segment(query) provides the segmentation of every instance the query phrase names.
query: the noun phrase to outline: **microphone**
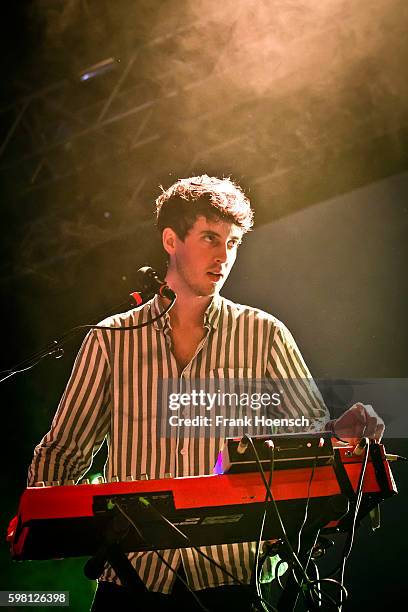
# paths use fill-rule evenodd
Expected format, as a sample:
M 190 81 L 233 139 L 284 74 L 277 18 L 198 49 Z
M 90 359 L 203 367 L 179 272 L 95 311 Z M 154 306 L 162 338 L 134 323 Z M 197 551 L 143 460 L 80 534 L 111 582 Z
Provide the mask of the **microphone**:
M 140 305 L 157 294 L 170 300 L 173 300 L 177 297 L 173 290 L 169 287 L 165 281 L 160 280 L 156 271 L 152 267 L 146 266 L 139 269 L 136 274 L 136 284 L 142 288 L 138 291 L 132 292 L 130 295 L 132 302 L 138 306 Z

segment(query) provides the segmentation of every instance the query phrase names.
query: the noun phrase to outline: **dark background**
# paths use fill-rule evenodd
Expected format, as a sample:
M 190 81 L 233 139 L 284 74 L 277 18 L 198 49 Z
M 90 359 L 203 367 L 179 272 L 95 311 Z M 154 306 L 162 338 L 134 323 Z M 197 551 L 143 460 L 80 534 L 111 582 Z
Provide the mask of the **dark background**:
M 197 1 L 164 2 L 136 1 L 37 1 L 9 4 L 1 35 L 0 160 L 2 226 L 0 285 L 3 320 L 1 368 L 5 370 L 75 324 L 97 320 L 132 290 L 134 273 L 141 265 L 164 266 L 151 217 L 154 198 L 178 177 L 199 174 L 230 175 L 244 187 L 255 208 L 257 228 L 244 242 L 235 268 L 223 293 L 229 298 L 271 311 L 290 327 L 316 379 L 397 379 L 397 387 L 407 375 L 407 289 L 406 272 L 408 227 L 407 6 L 403 1 L 381 0 L 356 3 L 351 0 L 277 2 Z M 68 344 L 64 359 L 45 361 L 35 369 L 2 383 L 3 435 L 3 498 L 2 532 L 16 509 L 34 447 L 48 428 L 81 338 Z M 352 596 L 346 610 L 357 610 L 363 605 L 377 610 L 404 595 L 406 532 L 404 517 L 408 494 L 405 464 L 392 464 L 401 495 L 383 504 L 383 527 L 376 534 L 361 526 L 348 568 L 347 583 Z M 93 588 L 81 575 L 82 560 L 12 563 L 5 545 L 1 549 L 1 588 L 70 589 L 74 610 L 86 609 Z M 373 403 L 387 423 L 387 450 L 408 455 L 404 392 L 397 403 L 386 398 Z M 110 58 L 110 68 L 85 82 L 79 78 L 90 66 Z M 344 407 L 328 403 L 335 415 Z M 103 465 L 102 455 L 96 462 L 95 471 Z

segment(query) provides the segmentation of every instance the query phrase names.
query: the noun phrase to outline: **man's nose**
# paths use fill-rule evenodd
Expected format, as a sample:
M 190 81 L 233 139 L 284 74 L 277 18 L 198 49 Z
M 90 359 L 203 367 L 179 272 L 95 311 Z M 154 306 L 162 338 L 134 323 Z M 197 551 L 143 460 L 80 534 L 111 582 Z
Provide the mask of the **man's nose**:
M 227 245 L 225 244 L 220 244 L 217 249 L 216 256 L 215 258 L 217 263 L 224 263 L 227 261 L 228 257 L 228 252 Z

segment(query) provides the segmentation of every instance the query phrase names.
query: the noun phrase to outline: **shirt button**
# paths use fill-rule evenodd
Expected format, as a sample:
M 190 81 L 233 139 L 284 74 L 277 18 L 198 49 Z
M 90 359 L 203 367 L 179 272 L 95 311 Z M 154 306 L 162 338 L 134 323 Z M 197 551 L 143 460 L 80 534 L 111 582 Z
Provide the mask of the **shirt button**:
M 180 452 L 182 455 L 186 455 L 187 453 L 187 449 L 183 448 L 183 450 L 182 448 Z

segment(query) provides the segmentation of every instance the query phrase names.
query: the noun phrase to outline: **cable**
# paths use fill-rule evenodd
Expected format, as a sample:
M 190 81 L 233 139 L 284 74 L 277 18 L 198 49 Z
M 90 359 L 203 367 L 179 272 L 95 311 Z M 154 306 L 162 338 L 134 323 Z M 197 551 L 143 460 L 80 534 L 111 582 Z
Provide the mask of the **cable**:
M 283 523 L 280 513 L 270 487 L 269 486 L 258 454 L 252 439 L 248 434 L 245 434 L 245 438 L 249 441 L 252 447 L 257 465 L 262 479 L 266 489 L 268 497 L 271 501 L 274 507 L 275 512 L 278 520 L 286 543 L 293 559 L 303 575 L 307 582 L 308 578 L 305 571 L 296 554 L 292 546 Z
M 307 521 L 308 516 L 308 512 L 310 500 L 311 485 L 314 475 L 317 462 L 317 456 L 315 456 L 308 484 L 307 497 L 303 521 L 299 529 L 298 535 L 298 539 L 297 554 L 299 555 L 300 551 L 301 541 L 301 535 L 304 527 Z M 309 559 L 310 561 L 310 556 Z M 307 569 L 307 564 L 306 567 Z
M 305 569 L 302 565 L 289 540 L 274 497 L 266 479 L 264 471 L 255 446 L 251 437 L 245 433 L 245 437 L 251 444 L 259 471 L 267 491 L 267 495 L 272 501 L 286 543 L 292 558 L 302 575 L 303 583 L 299 583 L 293 567 L 292 574 L 296 582 L 299 587 L 304 598 L 306 597 L 306 591 L 315 591 L 316 585 L 319 585 L 323 582 L 331 582 L 340 587 L 342 593 L 344 592 L 347 599 L 348 594 L 343 584 L 333 579 L 325 579 L 311 580 L 308 576 Z M 334 605 L 337 609 L 341 611 L 341 606 L 339 609 L 339 605 L 332 597 L 325 593 L 321 592 L 316 595 L 320 598 L 324 598 Z M 310 487 L 314 471 L 313 468 L 309 484 Z M 311 550 L 307 564 L 309 563 L 312 552 Z M 307 501 L 306 512 L 308 508 L 308 503 Z M 313 598 L 311 594 L 312 602 Z
M 311 597 L 313 602 L 316 603 L 314 600 L 316 593 L 318 601 L 316 605 L 321 608 L 321 591 L 317 589 L 317 594 L 316 591 L 316 589 L 312 589 L 310 595 Z M 316 588 L 320 589 L 319 571 L 317 565 L 313 559 L 312 558 L 311 563 L 311 564 L 314 570 L 316 584 L 319 586 Z
M 348 537 L 345 543 L 342 555 L 342 561 L 332 571 L 327 574 L 327 578 L 330 578 L 338 573 L 342 567 L 343 559 L 344 558 L 348 559 L 353 545 L 354 535 L 357 517 L 361 502 L 362 497 L 363 479 L 364 479 L 368 461 L 369 449 L 369 445 L 370 443 L 368 438 L 366 438 L 366 445 L 364 458 L 363 460 L 356 492 L 356 499 L 354 513 L 351 527 L 348 532 Z
M 188 536 L 175 525 L 152 504 L 145 497 L 139 496 L 138 498 L 139 502 L 153 511 L 172 529 L 182 536 L 183 539 L 188 542 L 190 548 L 191 548 L 208 561 L 223 572 L 224 574 L 233 579 L 234 582 L 242 586 L 247 586 L 247 584 L 238 578 L 204 552 L 198 547 L 193 544 Z M 277 612 L 276 609 L 262 598 L 262 602 L 266 604 L 272 612 Z
M 297 555 L 301 554 L 300 553 L 301 547 L 301 540 L 302 532 L 304 528 L 307 521 L 310 501 L 311 497 L 311 486 L 313 479 L 317 463 L 318 456 L 316 455 L 314 458 L 311 473 L 308 484 L 307 496 L 303 520 L 301 525 L 299 529 L 298 536 Z M 315 584 L 319 589 L 319 579 L 316 580 L 309 583 L 309 590 L 310 596 L 313 602 L 313 594 L 315 591 Z M 306 571 L 310 563 L 313 551 L 313 547 L 311 547 L 306 561 L 305 570 Z M 315 540 L 316 541 L 321 530 L 319 530 Z M 318 575 L 318 570 L 316 564 L 314 564 L 317 573 Z M 304 587 L 300 584 L 300 588 Z M 296 580 L 296 576 L 294 575 L 294 576 Z
M 24 372 L 33 368 L 45 358 L 54 355 L 54 353 L 59 353 L 56 358 L 62 357 L 64 353 L 62 346 L 65 344 L 80 331 L 84 329 L 104 329 L 112 331 L 124 331 L 142 328 L 153 323 L 166 315 L 174 305 L 176 298 L 174 298 L 166 308 L 165 310 L 155 317 L 146 321 L 138 325 L 130 326 L 116 327 L 87 324 L 77 326 L 69 330 L 56 340 L 54 340 L 46 347 L 11 368 L 1 371 L 0 375 L 5 373 L 4 377 L 0 379 L 0 384 L 15 374 Z
M 292 574 L 304 598 L 306 599 L 306 594 L 305 590 L 309 588 L 312 582 L 308 577 L 306 572 L 292 546 L 283 523 L 280 513 L 270 487 L 267 482 L 263 468 L 260 459 L 253 441 L 249 434 L 245 434 L 245 438 L 250 442 L 258 468 L 267 492 L 267 497 L 271 500 L 285 540 L 293 561 L 301 573 L 305 584 L 299 584 L 294 568 L 292 568 Z
M 245 585 L 245 583 L 231 573 L 220 565 L 220 564 L 210 557 L 191 542 L 190 538 L 175 525 L 152 504 L 144 497 L 140 496 L 138 498 L 140 503 L 149 508 L 153 511 L 170 527 L 180 535 L 181 535 L 183 539 L 189 543 L 189 547 L 193 549 L 210 562 L 212 563 L 219 569 L 228 576 L 232 578 L 235 582 L 241 585 Z
M 357 498 L 355 506 L 355 510 L 353 519 L 352 528 L 350 532 L 348 549 L 346 553 L 343 552 L 343 557 L 341 569 L 341 575 L 340 582 L 341 586 L 344 586 L 344 579 L 346 562 L 350 556 L 354 540 L 356 524 L 362 498 L 363 486 L 368 460 L 370 443 L 369 438 L 365 438 L 365 454 L 360 473 L 357 491 Z M 343 596 L 342 598 L 342 590 L 340 596 L 340 611 L 342 610 Z
M 184 579 L 177 573 L 177 570 L 173 569 L 169 563 L 165 559 L 157 550 L 152 551 L 157 555 L 162 562 L 174 573 L 176 577 L 186 588 L 193 597 L 200 608 L 204 612 L 210 612 L 210 610 L 204 606 L 199 598 Z M 115 502 L 114 501 L 113 506 L 117 508 L 119 511 L 128 521 L 136 531 L 139 537 L 149 546 L 151 545 L 146 540 L 133 520 L 121 506 L 119 503 Z
M 268 507 L 269 494 L 267 490 L 265 498 L 265 506 L 261 523 L 261 527 L 258 539 L 256 545 L 255 557 L 253 573 L 255 585 L 256 594 L 261 605 L 264 610 L 266 609 L 265 605 L 262 600 L 262 593 L 259 580 L 262 571 L 263 563 L 259 565 L 259 555 L 262 538 Z M 269 441 L 270 457 L 269 475 L 268 486 L 271 489 L 274 464 L 274 446 L 272 441 Z M 251 577 L 251 583 L 253 581 Z
M 284 585 L 281 583 L 279 571 L 280 566 L 284 563 L 286 563 L 287 562 L 283 559 L 280 559 L 277 564 L 275 570 L 275 577 L 277 581 L 277 583 L 281 590 L 285 589 L 284 588 Z
M 345 564 L 351 552 L 354 540 L 356 524 L 357 519 L 361 503 L 362 497 L 363 484 L 367 466 L 370 440 L 366 437 L 365 449 L 365 453 L 357 487 L 355 507 L 353 516 L 351 529 L 349 530 L 348 537 L 343 549 L 342 558 L 338 566 L 328 574 L 325 578 L 314 580 L 311 585 L 313 587 L 311 592 L 316 596 L 320 602 L 324 599 L 330 602 L 340 612 L 341 612 L 343 603 L 348 597 L 348 593 L 344 584 Z M 334 585 L 340 589 L 340 601 L 338 602 L 326 593 L 321 590 L 316 593 L 315 586 L 319 585 L 321 589 L 322 583 L 329 583 Z M 336 576 L 341 569 L 341 575 L 340 580 L 336 580 L 331 576 Z
M 311 581 L 309 590 L 312 601 L 314 601 L 314 596 L 317 595 L 318 601 L 318 605 L 320 608 L 320 603 L 323 597 L 324 597 L 337 607 L 337 602 L 327 594 L 320 590 L 321 585 L 326 579 L 320 579 L 318 568 L 312 558 L 313 548 L 311 548 L 306 562 L 305 569 L 307 570 L 311 559 L 317 575 L 317 578 Z M 310 489 L 316 467 L 317 457 L 316 455 L 313 465 L 308 487 L 308 495 L 305 510 L 305 514 L 304 519 L 299 531 L 298 538 L 298 545 L 297 554 L 299 554 L 301 542 L 301 533 L 305 525 L 307 520 L 310 497 Z M 342 586 L 337 580 L 332 581 L 339 586 Z M 346 595 L 347 598 L 347 592 L 344 588 Z
M 324 580 L 320 580 L 319 571 L 317 565 L 312 558 L 312 565 L 314 569 L 316 576 L 313 582 L 315 587 L 310 590 L 310 596 L 314 604 L 319 608 L 321 608 L 321 605 L 324 599 L 325 600 L 332 604 L 334 608 L 338 610 L 340 609 L 337 601 L 333 597 L 326 593 L 321 590 L 321 584 Z M 337 586 L 341 586 L 339 582 L 334 580 L 332 582 L 331 578 L 330 581 Z M 344 589 L 346 597 L 347 599 L 348 594 L 346 590 Z M 315 600 L 316 597 L 317 603 Z
M 75 327 L 70 331 L 76 330 L 88 328 L 86 329 L 105 329 L 115 331 L 123 331 L 135 329 L 139 329 L 151 324 L 163 317 L 170 311 L 176 301 L 175 297 L 166 308 L 166 309 L 154 318 L 150 319 L 145 322 L 138 325 L 130 326 L 113 327 L 109 326 L 93 325 L 83 325 Z

